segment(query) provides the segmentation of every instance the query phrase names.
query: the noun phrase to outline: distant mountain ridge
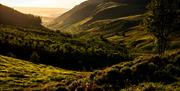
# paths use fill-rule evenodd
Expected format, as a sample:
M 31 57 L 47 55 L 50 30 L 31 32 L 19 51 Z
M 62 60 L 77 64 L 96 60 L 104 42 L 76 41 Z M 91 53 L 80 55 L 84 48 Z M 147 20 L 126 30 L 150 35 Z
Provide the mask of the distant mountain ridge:
M 0 24 L 5 25 L 10 25 L 23 27 L 34 28 L 39 28 L 43 27 L 41 24 L 41 19 L 40 17 L 28 14 L 24 14 L 11 8 L 4 5 L 0 4 L 0 14 L 1 12 L 0 17 Z

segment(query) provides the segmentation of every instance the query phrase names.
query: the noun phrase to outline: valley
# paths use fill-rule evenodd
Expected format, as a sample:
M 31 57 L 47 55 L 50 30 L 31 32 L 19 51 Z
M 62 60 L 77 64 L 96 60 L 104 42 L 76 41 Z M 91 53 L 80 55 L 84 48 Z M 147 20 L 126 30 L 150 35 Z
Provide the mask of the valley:
M 45 26 L 55 18 L 64 13 L 67 11 L 68 11 L 68 9 L 62 8 L 47 8 L 33 7 L 13 7 L 14 9 L 26 14 L 32 14 L 38 16 L 40 16 L 42 19 L 42 25 L 44 25 Z
M 69 10 L 63 9 L 47 9 L 35 10 L 27 8 L 15 8 L 15 10 L 9 7 L 0 4 L 0 12 L 4 12 L 0 16 L 0 90 L 37 91 L 37 90 L 44 91 L 180 91 L 180 33 L 179 29 L 180 19 L 178 1 L 175 5 L 177 4 L 176 10 L 171 12 L 178 15 L 174 16 L 168 13 L 173 22 L 169 23 L 163 22 L 150 14 L 153 12 L 148 8 L 151 5 L 149 1 L 139 0 L 91 0 L 87 0 Z M 159 42 L 158 38 L 162 35 L 168 35 L 166 32 L 159 32 L 154 28 L 157 24 L 159 21 L 163 26 L 159 31 L 165 29 L 170 31 L 165 48 L 164 52 L 160 54 L 160 48 L 165 46 L 160 46 L 163 41 Z M 156 18 L 154 26 L 152 21 L 148 21 L 151 17 Z M 34 15 L 28 14 L 26 13 L 32 10 Z M 148 28 L 154 29 L 154 31 L 148 30 Z M 175 21 L 171 17 L 175 17 Z

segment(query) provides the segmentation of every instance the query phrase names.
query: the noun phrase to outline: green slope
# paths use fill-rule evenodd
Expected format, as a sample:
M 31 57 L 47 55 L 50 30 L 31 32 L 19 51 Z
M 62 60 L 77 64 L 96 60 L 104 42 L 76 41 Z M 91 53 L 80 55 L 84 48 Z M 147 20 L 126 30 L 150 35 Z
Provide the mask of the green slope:
M 11 90 L 9 91 L 16 90 L 29 90 L 27 91 L 36 90 L 53 90 L 65 88 L 69 84 L 73 81 L 83 78 L 89 74 L 88 72 L 79 72 L 61 69 L 46 65 L 38 64 L 36 64 L 22 60 L 16 59 L 10 57 L 2 56 L 0 54 L 0 90 Z
M 128 1 L 130 2 L 108 0 L 109 1 L 104 0 L 96 2 L 93 0 L 89 0 L 85 2 L 84 2 L 77 6 L 72 9 L 61 16 L 60 16 L 53 21 L 49 26 L 49 27 L 53 29 L 57 29 L 62 31 L 64 29 L 65 31 L 67 27 L 73 27 L 71 26 L 81 21 L 87 20 L 87 21 L 83 23 L 86 24 L 92 23 L 99 20 L 112 19 L 118 18 L 126 16 L 134 15 L 143 13 L 146 10 L 145 7 L 148 1 Z M 88 21 L 87 19 L 88 17 Z
M 54 28 L 58 28 L 59 29 L 61 27 L 68 26 L 79 21 L 84 19 L 90 15 L 93 15 L 91 14 L 95 13 L 96 6 L 101 2 L 104 0 L 88 0 L 84 2 L 79 5 L 75 6 L 74 8 L 60 16 L 55 19 L 53 19 L 55 20 L 51 22 L 49 26 Z
M 160 57 L 152 54 L 142 55 L 137 57 L 133 60 L 128 62 L 122 62 L 111 67 L 106 68 L 106 69 L 93 72 L 89 77 L 85 79 L 81 79 L 78 81 L 73 82 L 69 87 L 73 90 L 77 89 L 81 89 L 86 90 L 84 89 L 99 91 L 105 91 L 103 90 L 112 91 L 161 91 L 179 91 L 180 89 L 180 73 L 179 75 L 180 69 L 179 61 L 180 59 L 180 51 L 173 51 L 171 54 L 170 52 L 163 57 Z M 87 88 L 85 84 L 89 85 Z M 74 84 L 79 84 L 77 85 L 72 85 Z

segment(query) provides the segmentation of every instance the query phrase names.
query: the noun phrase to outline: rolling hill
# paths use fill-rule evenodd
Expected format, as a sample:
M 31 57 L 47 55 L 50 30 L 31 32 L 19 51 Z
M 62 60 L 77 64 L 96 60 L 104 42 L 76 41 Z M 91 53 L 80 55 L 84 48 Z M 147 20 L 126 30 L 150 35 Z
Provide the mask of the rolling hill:
M 28 14 L 24 14 L 9 7 L 5 6 L 1 4 L 0 5 L 0 14 L 1 12 L 0 19 L 0 24 L 5 25 L 9 25 L 18 26 L 32 28 L 42 28 L 43 26 L 41 25 L 42 21 L 41 23 L 41 19 L 40 17 Z
M 82 21 L 86 19 L 86 23 L 88 24 L 99 20 L 109 19 L 113 19 L 121 17 L 133 15 L 140 14 L 145 12 L 145 6 L 146 6 L 148 1 L 144 0 L 125 0 L 127 1 L 121 0 L 103 0 L 97 1 L 93 0 L 89 0 L 85 2 L 84 2 L 77 6 L 72 9 L 64 14 L 60 16 L 50 23 L 49 27 L 57 29 L 63 29 L 68 27 L 73 24 L 78 23 L 76 22 Z
M 101 2 L 104 0 L 89 0 L 87 1 L 86 1 L 82 3 L 79 5 L 75 6 L 75 7 L 64 14 L 55 19 L 53 19 L 55 20 L 51 22 L 49 26 L 56 26 L 56 25 L 60 27 L 61 27 L 68 24 L 69 25 L 77 22 L 84 19 L 90 15 L 94 13 L 95 13 L 96 6 Z

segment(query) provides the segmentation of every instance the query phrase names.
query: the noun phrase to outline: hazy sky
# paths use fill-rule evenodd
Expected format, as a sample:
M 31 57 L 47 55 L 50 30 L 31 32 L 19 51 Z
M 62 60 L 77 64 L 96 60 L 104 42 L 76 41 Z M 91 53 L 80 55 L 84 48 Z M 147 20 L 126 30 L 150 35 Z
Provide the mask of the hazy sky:
M 74 6 L 79 4 L 80 3 L 84 1 L 87 1 L 85 0 L 0 0 L 0 3 L 11 7 L 46 7 L 50 8 L 48 7 L 63 8 L 70 8 L 74 7 Z

